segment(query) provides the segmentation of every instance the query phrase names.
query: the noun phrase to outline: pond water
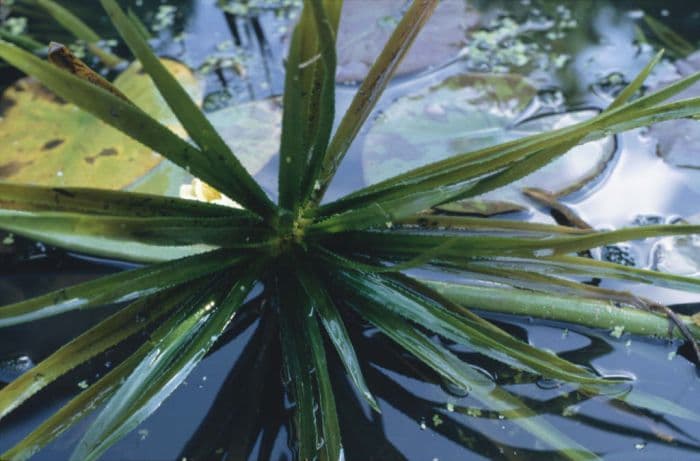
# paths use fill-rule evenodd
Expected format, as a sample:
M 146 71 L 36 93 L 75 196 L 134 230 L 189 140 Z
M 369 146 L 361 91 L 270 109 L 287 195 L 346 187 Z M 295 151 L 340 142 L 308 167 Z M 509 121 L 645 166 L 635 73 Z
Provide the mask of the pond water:
M 388 141 L 405 153 L 417 148 L 438 130 L 469 125 L 465 132 L 440 134 L 441 141 L 455 150 L 565 123 L 564 113 L 584 117 L 605 107 L 663 46 L 668 53 L 648 82 L 655 88 L 700 65 L 685 44 L 696 48 L 700 42 L 700 6 L 687 1 L 539 0 L 444 0 L 426 35 L 418 40 L 416 51 L 388 91 L 343 164 L 328 196 L 332 199 L 382 177 L 381 162 L 373 163 Z M 558 455 L 505 419 L 480 408 L 477 402 L 447 385 L 372 329 L 356 320 L 350 324 L 371 390 L 378 398 L 383 414 L 372 413 L 351 389 L 337 360 L 330 361 L 347 460 L 558 459 Z M 265 353 L 265 366 L 247 367 L 261 351 L 264 333 L 261 323 L 242 317 L 228 335 L 150 419 L 106 453 L 105 460 L 245 459 L 241 453 L 252 446 L 250 459 L 291 459 L 277 344 Z M 206 0 L 160 2 L 143 0 L 129 2 L 154 32 L 156 49 L 199 70 L 208 87 L 203 107 L 210 113 L 237 104 L 278 96 L 282 92 L 284 50 L 298 1 L 256 2 L 290 5 L 279 8 L 241 8 L 247 2 Z M 578 161 L 562 162 L 555 170 L 527 185 L 559 190 L 582 178 L 587 167 L 597 173 L 560 199 L 594 228 L 607 228 L 699 218 L 700 162 L 686 146 L 700 146 L 700 128 L 667 123 L 662 127 L 632 131 L 582 151 L 580 157 L 598 155 L 599 161 L 584 166 Z M 483 367 L 565 433 L 606 459 L 694 459 L 700 455 L 699 424 L 618 407 L 602 398 L 587 400 L 552 381 L 531 381 L 498 364 L 448 344 L 456 354 Z M 634 386 L 700 413 L 697 371 L 681 343 L 502 315 L 484 314 L 515 335 L 607 375 L 634 375 Z M 0 252 L 0 305 L 130 266 L 88 258 L 18 239 Z M 348 104 L 376 48 L 387 35 L 405 1 L 346 0 L 347 27 L 340 35 L 338 106 L 340 114 Z M 0 387 L 96 320 L 92 315 L 75 315 L 5 330 L 0 338 Z M 117 362 L 125 351 L 113 350 L 90 361 L 5 419 L 0 426 L 0 452 L 20 440 L 31 428 Z M 700 275 L 700 248 L 693 239 L 663 239 L 623 244 L 594 251 L 594 257 L 692 275 Z M 483 100 L 443 84 L 461 75 L 488 74 L 484 88 L 500 88 L 497 97 Z M 667 290 L 634 286 L 634 293 L 674 305 L 687 314 L 697 311 L 699 298 Z M 549 210 L 510 189 L 500 196 L 518 204 L 521 210 L 504 217 L 554 223 Z M 38 461 L 65 459 L 86 426 L 82 423 L 35 457 Z M 429 116 L 418 125 L 435 123 L 425 134 L 394 131 L 390 120 L 418 113 Z M 66 1 L 66 6 L 78 5 L 81 16 L 93 19 L 103 37 L 114 36 L 94 2 Z M 276 193 L 276 159 L 273 155 L 256 175 L 272 196 Z M 460 112 L 455 125 L 443 124 L 444 111 L 454 110 L 448 98 L 466 98 L 475 110 Z M 430 160 L 425 157 L 400 157 L 388 153 L 391 172 Z M 39 38 L 60 33 L 53 28 L 30 22 L 30 31 Z M 239 440 L 258 416 L 262 432 Z M 681 46 L 656 24 L 661 23 L 682 38 Z M 490 111 L 493 117 L 470 124 L 478 111 Z M 17 75 L 2 67 L 2 80 L 6 85 Z M 447 88 L 444 99 L 434 99 L 439 88 Z M 630 288 L 604 281 L 603 287 Z M 473 78 L 457 89 L 473 88 Z M 371 44 L 360 47 L 358 36 Z M 673 142 L 685 136 L 681 147 Z

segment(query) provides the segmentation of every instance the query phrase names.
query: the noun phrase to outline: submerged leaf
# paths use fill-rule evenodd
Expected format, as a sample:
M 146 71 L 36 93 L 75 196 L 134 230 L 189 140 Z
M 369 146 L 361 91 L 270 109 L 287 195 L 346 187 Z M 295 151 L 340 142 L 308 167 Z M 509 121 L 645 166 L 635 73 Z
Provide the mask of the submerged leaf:
M 373 0 L 371 8 L 358 8 L 355 2 L 347 1 L 343 10 L 343 18 L 339 29 L 338 68 L 337 80 L 341 82 L 353 82 L 363 80 L 400 17 L 400 13 L 407 3 L 403 0 Z M 473 4 L 455 1 L 442 1 L 436 9 L 431 19 L 419 35 L 404 61 L 397 70 L 397 76 L 438 68 L 456 58 L 463 47 L 467 31 L 477 25 L 481 16 Z

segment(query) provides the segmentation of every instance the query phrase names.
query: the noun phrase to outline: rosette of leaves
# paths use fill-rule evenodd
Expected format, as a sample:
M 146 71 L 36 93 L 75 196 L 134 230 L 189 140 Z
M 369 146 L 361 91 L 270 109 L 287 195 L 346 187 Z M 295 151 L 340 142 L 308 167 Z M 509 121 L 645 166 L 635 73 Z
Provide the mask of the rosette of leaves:
M 465 153 L 403 173 L 327 203 L 321 201 L 342 159 L 438 0 L 415 0 L 406 11 L 334 131 L 335 39 L 342 3 L 337 0 L 307 0 L 293 34 L 287 61 L 279 168 L 279 202 L 274 204 L 151 50 L 134 23 L 113 0 L 101 0 L 112 21 L 187 132 L 191 141 L 183 140 L 127 100 L 5 42 L 0 42 L 0 57 L 35 78 L 60 97 L 81 107 L 172 161 L 238 203 L 242 209 L 153 195 L 84 188 L 56 188 L 0 183 L 0 228 L 79 251 L 81 237 L 91 240 L 90 251 L 100 256 L 99 241 L 134 245 L 133 260 L 142 261 L 139 248 L 193 247 L 191 256 L 132 269 L 0 308 L 0 328 L 115 303 L 123 306 L 0 390 L 0 420 L 72 369 L 122 342 L 140 340 L 140 346 L 103 377 L 91 384 L 0 458 L 4 460 L 25 460 L 93 411 L 100 411 L 75 448 L 72 460 L 93 460 L 151 415 L 223 336 L 235 316 L 262 314 L 267 348 L 279 344 L 294 433 L 294 455 L 299 459 L 339 460 L 343 455 L 336 403 L 327 366 L 328 354 L 337 354 L 355 388 L 377 412 L 381 409 L 367 386 L 346 325 L 348 316 L 362 318 L 451 384 L 466 391 L 486 409 L 501 413 L 567 459 L 596 459 L 596 455 L 561 432 L 481 371 L 429 337 L 432 333 L 529 374 L 569 383 L 585 396 L 605 395 L 629 405 L 692 419 L 698 417 L 684 408 L 621 386 L 619 382 L 521 341 L 470 310 L 501 304 L 528 309 L 546 303 L 548 315 L 581 320 L 603 298 L 623 305 L 627 331 L 644 331 L 644 324 L 668 325 L 664 315 L 632 310 L 644 303 L 628 293 L 600 289 L 571 281 L 566 275 L 595 275 L 698 292 L 699 280 L 621 266 L 572 255 L 580 251 L 618 241 L 700 232 L 700 225 L 651 226 L 603 232 L 548 225 L 452 216 L 429 216 L 438 226 L 428 229 L 414 225 L 425 219 L 419 212 L 438 205 L 483 194 L 527 175 L 582 143 L 655 122 L 700 115 L 700 98 L 664 103 L 700 78 L 696 73 L 655 93 L 630 101 L 659 57 L 600 115 L 576 124 Z M 409 268 L 462 273 L 463 279 L 497 281 L 501 288 L 427 281 L 404 274 Z M 674 316 L 686 336 L 698 337 L 698 329 L 686 319 Z M 618 309 L 604 303 L 607 314 Z

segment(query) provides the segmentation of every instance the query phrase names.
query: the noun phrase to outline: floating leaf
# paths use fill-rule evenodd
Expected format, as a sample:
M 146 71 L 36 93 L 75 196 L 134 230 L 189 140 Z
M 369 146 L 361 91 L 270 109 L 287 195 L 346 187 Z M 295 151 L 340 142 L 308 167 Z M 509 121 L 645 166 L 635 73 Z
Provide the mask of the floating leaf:
M 653 268 L 660 271 L 679 275 L 700 277 L 700 236 L 696 235 L 688 235 L 663 238 L 656 245 L 652 256 L 653 260 Z M 700 215 L 695 215 L 688 218 L 686 222 L 695 223 L 700 222 Z
M 0 180 L 43 185 L 96 187 L 115 189 L 125 188 L 146 175 L 162 162 L 162 157 L 89 114 L 55 96 L 33 79 L 21 79 L 6 90 L 1 100 L 0 145 L 7 146 L 0 154 Z M 136 104 L 152 116 L 172 128 L 177 127 L 177 122 L 154 87 L 148 76 L 143 73 L 139 64 L 133 64 L 115 80 L 114 84 Z M 202 90 L 194 75 L 186 66 L 171 60 L 162 61 L 199 101 L 202 97 Z
M 270 99 L 253 101 L 237 105 L 207 114 L 207 118 L 221 135 L 251 175 L 255 175 L 278 153 L 280 140 L 282 107 L 279 97 Z
M 242 103 L 206 114 L 208 119 L 233 151 L 246 169 L 252 175 L 258 174 L 278 152 L 280 140 L 282 107 L 279 97 Z M 139 192 L 159 193 L 179 196 L 182 184 L 189 184 L 192 177 L 186 172 L 166 159 L 154 169 L 152 173 L 133 185 L 130 189 Z M 267 187 L 274 188 L 273 184 L 262 184 Z
M 700 156 L 696 154 L 700 148 L 700 133 L 697 129 L 697 122 L 693 120 L 681 119 L 656 124 L 650 128 L 649 134 L 657 140 L 657 155 L 669 164 L 684 168 L 700 168 Z M 686 58 L 675 62 L 674 65 L 682 78 L 700 70 L 700 51 L 697 51 Z M 700 83 L 696 83 L 668 100 L 675 101 L 700 96 Z M 652 90 L 665 86 L 670 82 L 664 81 Z
M 597 114 L 592 109 L 537 117 L 514 125 L 514 121 L 537 92 L 525 78 L 514 75 L 462 74 L 447 78 L 441 83 L 426 90 L 400 98 L 379 116 L 368 133 L 362 156 L 364 175 L 367 183 L 375 183 L 402 172 L 464 152 L 472 151 L 525 136 L 568 126 L 585 120 Z M 576 147 L 567 154 L 541 170 L 500 190 L 481 196 L 485 199 L 507 200 L 514 203 L 529 204 L 520 195 L 520 188 L 545 186 L 550 190 L 572 192 L 599 174 L 616 149 L 614 141 L 611 137 Z
M 353 2 L 345 2 L 339 32 L 338 67 L 337 80 L 343 82 L 363 80 L 401 16 L 406 4 L 404 0 L 373 0 L 371 8 L 357 8 Z M 438 6 L 397 71 L 397 76 L 442 66 L 457 57 L 462 49 L 466 38 L 466 31 L 476 26 L 480 18 L 479 14 L 472 4 L 454 1 L 444 1 Z

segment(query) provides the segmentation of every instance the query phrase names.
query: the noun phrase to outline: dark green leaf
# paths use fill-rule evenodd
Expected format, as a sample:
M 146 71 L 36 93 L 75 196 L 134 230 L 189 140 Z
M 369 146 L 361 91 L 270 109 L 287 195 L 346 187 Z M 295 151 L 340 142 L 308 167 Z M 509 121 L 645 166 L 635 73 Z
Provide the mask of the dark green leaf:
M 141 218 L 87 215 L 70 213 L 9 211 L 0 210 L 0 228 L 27 237 L 48 242 L 52 240 L 52 234 L 69 235 L 74 237 L 76 244 L 65 246 L 72 250 L 80 250 L 80 236 L 120 240 L 130 243 L 135 242 L 159 246 L 206 245 L 233 248 L 250 248 L 267 246 L 273 239 L 270 229 L 262 223 L 258 217 L 252 217 L 246 213 L 239 213 L 239 216 L 194 218 L 186 217 L 151 217 Z
M 136 301 L 101 322 L 63 346 L 40 363 L 0 390 L 0 419 L 45 387 L 72 369 L 150 325 L 154 321 L 172 309 L 193 292 L 204 286 L 200 281 L 196 283 L 189 283 L 186 287 L 182 285 Z
M 163 196 L 101 189 L 49 187 L 6 183 L 0 182 L 0 205 L 4 209 L 27 211 L 55 211 L 101 215 L 133 217 L 216 217 L 252 215 L 232 208 L 208 203 Z
M 107 303 L 131 301 L 140 297 L 161 291 L 172 286 L 225 268 L 240 262 L 242 258 L 240 251 L 218 250 L 193 256 L 174 261 L 122 272 L 49 293 L 0 308 L 0 327 L 14 325 L 52 316 L 72 310 L 96 307 Z
M 392 34 L 384 48 L 372 66 L 356 94 L 346 113 L 342 119 L 321 161 L 317 179 L 313 181 L 311 199 L 312 203 L 318 204 L 323 196 L 342 159 L 364 123 L 379 99 L 405 54 L 410 47 L 413 41 L 438 4 L 438 0 L 415 0 L 410 6 Z
M 410 352 L 440 375 L 466 390 L 475 398 L 494 411 L 510 411 L 514 408 L 520 408 L 520 413 L 513 422 L 543 441 L 560 451 L 562 455 L 572 460 L 584 460 L 599 459 L 598 457 L 564 435 L 530 410 L 518 399 L 506 391 L 496 387 L 487 377 L 429 339 L 397 315 L 384 309 L 381 304 L 374 302 L 363 302 L 355 303 L 351 301 L 356 309 L 366 318 L 394 341 Z
M 635 78 L 635 79 L 631 82 L 618 94 L 614 101 L 610 104 L 606 110 L 610 111 L 628 102 L 641 87 L 653 69 L 663 57 L 664 51 L 660 50 L 654 57 Z
M 152 414 L 189 374 L 200 361 L 225 329 L 255 284 L 259 269 L 254 268 L 232 285 L 228 294 L 221 288 L 202 292 L 198 299 L 185 308 L 184 315 L 175 327 L 166 332 L 153 345 L 151 350 L 111 398 L 95 421 L 79 443 L 70 460 L 79 461 L 95 460 L 112 445 Z
M 298 277 L 317 312 L 331 341 L 334 345 L 345 368 L 353 383 L 374 410 L 380 412 L 378 404 L 366 384 L 361 369 L 360 365 L 350 338 L 343 321 L 333 301 L 316 275 L 306 270 L 297 272 Z
M 489 322 L 441 297 L 431 290 L 403 276 L 383 277 L 364 274 L 344 272 L 341 282 L 346 288 L 348 295 L 354 292 L 356 298 L 381 304 L 385 308 L 449 339 L 469 346 L 488 356 L 518 368 L 536 372 L 549 377 L 573 382 L 593 384 L 605 384 L 605 381 L 584 368 L 517 340 L 504 331 Z
M 301 288 L 291 280 L 281 278 L 276 281 L 279 292 L 278 304 L 282 350 L 284 380 L 286 384 L 288 396 L 293 405 L 292 419 L 294 426 L 293 445 L 297 458 L 303 460 L 311 460 L 316 458 L 322 437 L 317 427 L 316 400 L 312 375 L 314 366 L 311 360 L 310 341 L 302 319 L 311 314 L 312 306 L 306 304 L 307 300 L 303 295 Z
M 311 357 L 315 372 L 319 406 L 318 415 L 320 429 L 323 439 L 319 441 L 321 456 L 321 461 L 341 461 L 341 441 L 335 399 L 330 378 L 326 359 L 325 348 L 316 317 L 312 314 L 304 317 L 303 325 L 308 333 Z

